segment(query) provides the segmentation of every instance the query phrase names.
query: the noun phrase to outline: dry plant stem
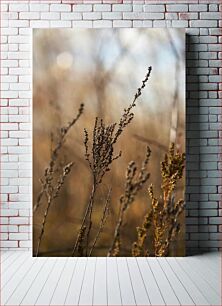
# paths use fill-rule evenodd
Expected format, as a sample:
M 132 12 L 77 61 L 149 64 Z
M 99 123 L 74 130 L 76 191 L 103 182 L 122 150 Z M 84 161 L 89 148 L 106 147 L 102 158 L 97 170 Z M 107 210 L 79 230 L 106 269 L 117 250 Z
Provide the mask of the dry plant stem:
M 136 101 L 140 96 L 142 91 L 145 87 L 146 83 L 149 78 L 151 73 L 152 67 L 149 67 L 146 75 L 144 79 L 140 88 L 138 88 L 136 93 L 132 102 L 127 109 L 125 109 L 119 121 L 118 125 L 115 123 L 106 126 L 103 121 L 103 119 L 96 118 L 92 137 L 92 146 L 90 154 L 89 151 L 89 138 L 87 129 L 84 130 L 85 134 L 84 144 L 85 146 L 85 158 L 88 163 L 92 173 L 93 179 L 93 185 L 91 195 L 84 214 L 83 221 L 80 227 L 73 249 L 72 255 L 73 257 L 75 253 L 79 244 L 80 232 L 82 232 L 83 226 L 87 228 L 85 232 L 86 238 L 86 255 L 87 257 L 90 233 L 92 225 L 92 215 L 94 203 L 94 199 L 96 191 L 98 185 L 102 183 L 103 178 L 106 172 L 110 171 L 110 167 L 113 161 L 117 159 L 121 156 L 121 152 L 115 156 L 114 153 L 114 147 L 123 131 L 133 119 L 134 115 L 131 111 L 136 105 Z
M 100 225 L 98 231 L 94 240 L 91 248 L 89 252 L 89 256 L 91 256 L 94 249 L 101 233 L 102 233 L 104 227 L 109 213 L 109 210 L 111 198 L 111 189 L 112 191 L 111 187 L 108 192 L 108 194 L 105 203 L 102 216 L 100 223 Z
M 149 160 L 151 152 L 149 147 L 147 146 L 146 156 L 138 175 L 137 174 L 137 166 L 136 168 L 135 162 L 130 162 L 127 169 L 126 176 L 125 193 L 121 196 L 120 201 L 120 208 L 119 215 L 117 223 L 115 230 L 114 236 L 111 247 L 108 253 L 108 256 L 117 256 L 119 252 L 120 248 L 120 235 L 124 217 L 125 213 L 128 208 L 134 201 L 137 194 L 139 190 L 141 190 L 144 185 L 149 178 L 150 175 L 147 170 L 147 167 Z M 117 252 L 116 246 L 118 247 L 118 251 Z
M 42 188 L 37 198 L 36 204 L 35 205 L 33 209 L 33 213 L 34 212 L 38 209 L 41 204 L 42 198 L 47 189 L 47 188 L 51 188 L 51 184 L 53 180 L 53 174 L 55 169 L 55 165 L 58 158 L 59 153 L 65 141 L 65 139 L 68 133 L 78 120 L 82 114 L 84 109 L 84 104 L 80 104 L 80 105 L 77 116 L 70 122 L 66 126 L 61 128 L 59 133 L 58 140 L 56 144 L 54 149 L 51 149 L 50 161 L 49 162 L 48 166 L 45 170 L 43 179 L 41 179 Z M 52 145 L 52 135 L 51 133 L 51 147 Z
M 63 171 L 58 180 L 56 186 L 46 190 L 47 202 L 47 206 L 45 210 L 42 222 L 40 234 L 38 240 L 36 252 L 36 257 L 38 256 L 40 248 L 41 243 L 45 229 L 45 227 L 49 211 L 50 208 L 53 202 L 59 195 L 59 193 L 61 189 L 64 184 L 65 180 L 67 176 L 70 172 L 73 165 L 72 161 L 71 163 L 67 164 L 63 169 Z
M 41 230 L 38 240 L 36 252 L 36 257 L 38 256 L 39 252 L 42 239 L 44 232 L 46 221 L 48 215 L 49 209 L 51 205 L 51 197 L 47 192 L 47 205 L 44 215 L 42 222 Z

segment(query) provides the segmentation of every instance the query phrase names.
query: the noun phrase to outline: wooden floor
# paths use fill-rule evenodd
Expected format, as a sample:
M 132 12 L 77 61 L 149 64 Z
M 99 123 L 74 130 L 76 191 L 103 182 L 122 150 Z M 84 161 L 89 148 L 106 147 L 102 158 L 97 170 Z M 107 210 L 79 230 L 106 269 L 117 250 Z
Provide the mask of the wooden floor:
M 1 300 L 0 305 L 203 305 L 221 305 L 221 296 L 220 253 L 214 253 L 190 257 L 178 258 L 32 258 L 30 253 L 18 251 L 1 253 Z

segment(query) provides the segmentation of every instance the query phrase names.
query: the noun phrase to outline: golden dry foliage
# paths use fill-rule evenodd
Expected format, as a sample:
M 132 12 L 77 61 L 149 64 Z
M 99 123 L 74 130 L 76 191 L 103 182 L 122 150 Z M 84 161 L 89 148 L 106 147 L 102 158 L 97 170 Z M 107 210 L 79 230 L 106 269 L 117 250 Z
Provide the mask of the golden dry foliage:
M 168 154 L 165 155 L 165 159 L 161 164 L 161 169 L 162 183 L 161 187 L 163 195 L 158 198 L 154 195 L 153 185 L 149 186 L 149 193 L 151 200 L 151 211 L 146 214 L 142 226 L 137 228 L 137 241 L 133 243 L 132 250 L 132 256 L 139 256 L 143 255 L 147 256 L 151 256 L 152 252 L 144 249 L 144 246 L 147 234 L 147 230 L 152 226 L 153 236 L 153 255 L 158 257 L 163 256 L 169 256 L 170 244 L 176 237 L 180 230 L 179 216 L 183 212 L 184 206 L 184 200 L 182 199 L 175 201 L 174 193 L 177 182 L 182 178 L 185 165 L 185 155 L 178 152 L 175 153 L 175 148 L 174 144 L 171 144 Z

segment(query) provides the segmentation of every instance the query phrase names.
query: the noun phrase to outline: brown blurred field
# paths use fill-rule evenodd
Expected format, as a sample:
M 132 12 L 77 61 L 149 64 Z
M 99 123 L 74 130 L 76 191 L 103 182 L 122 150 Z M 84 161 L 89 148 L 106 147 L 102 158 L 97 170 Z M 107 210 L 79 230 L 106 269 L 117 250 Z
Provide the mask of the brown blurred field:
M 148 143 L 152 152 L 148 168 L 151 176 L 146 185 L 128 210 L 122 234 L 122 256 L 131 256 L 131 247 L 136 238 L 136 227 L 141 225 L 144 216 L 151 205 L 147 189 L 152 182 L 156 194 L 160 194 L 161 179 L 160 164 L 173 139 L 180 152 L 185 152 L 185 88 L 184 43 L 185 38 L 183 30 L 145 29 L 98 30 L 77 29 L 69 30 L 64 29 L 48 30 L 36 29 L 33 33 L 33 159 L 33 205 L 41 188 L 39 180 L 42 176 L 50 158 L 50 134 L 56 135 L 59 128 L 76 116 L 80 102 L 85 104 L 84 113 L 69 134 L 62 152 L 61 160 L 74 161 L 74 166 L 59 197 L 50 209 L 39 256 L 70 256 L 87 202 L 89 198 L 92 182 L 91 172 L 84 157 L 84 136 L 83 129 L 87 128 L 91 135 L 96 115 L 107 123 L 118 122 L 124 108 L 130 104 L 147 71 L 148 66 L 152 66 L 152 75 L 134 110 L 135 117 L 130 125 L 126 129 L 116 147 L 116 153 L 122 150 L 122 157 L 113 163 L 111 171 L 106 175 L 96 195 L 96 204 L 94 209 L 92 235 L 96 233 L 107 193 L 110 186 L 112 186 L 111 211 L 93 256 L 106 256 L 113 237 L 119 206 L 119 199 L 124 190 L 125 174 L 128 163 L 133 159 L 140 168 Z M 33 251 L 35 250 L 45 209 L 44 201 L 33 217 Z M 183 227 L 177 241 L 172 244 L 171 255 L 178 256 L 184 255 L 184 214 L 181 219 Z M 176 192 L 176 199 L 184 198 L 185 177 L 179 182 Z

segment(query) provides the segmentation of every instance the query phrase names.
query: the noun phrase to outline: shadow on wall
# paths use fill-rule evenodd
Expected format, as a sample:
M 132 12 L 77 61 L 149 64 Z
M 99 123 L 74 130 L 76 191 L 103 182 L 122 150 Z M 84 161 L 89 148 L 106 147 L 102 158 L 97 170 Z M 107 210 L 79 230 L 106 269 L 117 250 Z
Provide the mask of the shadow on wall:
M 197 51 L 194 47 L 199 45 L 195 44 L 194 37 L 186 34 L 186 255 L 194 255 L 200 253 L 199 244 L 199 204 L 201 195 L 200 192 L 200 178 L 201 174 L 200 163 L 200 128 L 199 87 L 199 76 L 197 73 L 198 62 Z
M 206 221 L 206 218 L 202 218 L 201 213 L 201 201 L 205 200 L 206 194 L 201 192 L 201 176 L 202 170 L 200 165 L 201 157 L 201 153 L 200 149 L 201 141 L 200 133 L 201 129 L 200 95 L 200 89 L 199 76 L 196 68 L 199 66 L 198 51 L 196 48 L 198 45 L 192 36 L 186 34 L 186 103 L 186 154 L 187 158 L 186 171 L 186 227 L 186 255 L 193 255 L 208 252 L 207 242 L 205 248 L 199 242 L 202 235 L 206 236 L 206 241 L 207 239 L 209 230 L 209 226 Z

